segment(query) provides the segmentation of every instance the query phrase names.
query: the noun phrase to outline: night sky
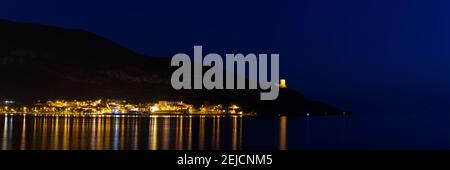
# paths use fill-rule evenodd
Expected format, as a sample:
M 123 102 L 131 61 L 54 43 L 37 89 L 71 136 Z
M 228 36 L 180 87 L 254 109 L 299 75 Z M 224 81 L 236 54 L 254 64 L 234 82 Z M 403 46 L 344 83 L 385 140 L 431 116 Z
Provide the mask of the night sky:
M 0 18 L 70 28 L 79 28 L 89 30 L 138 52 L 151 56 L 168 57 L 180 52 L 191 52 L 194 45 L 203 45 L 204 51 L 222 53 L 230 52 L 255 53 L 280 53 L 281 77 L 287 79 L 288 87 L 296 89 L 311 99 L 324 101 L 332 105 L 362 113 L 390 114 L 395 113 L 444 113 L 450 111 L 450 15 L 450 1 L 444 0 L 311 0 L 273 1 L 267 2 L 259 0 L 245 1 L 240 0 L 214 1 L 165 1 L 161 2 L 139 1 L 102 1 L 83 0 L 71 1 L 49 0 L 14 0 L 0 3 Z

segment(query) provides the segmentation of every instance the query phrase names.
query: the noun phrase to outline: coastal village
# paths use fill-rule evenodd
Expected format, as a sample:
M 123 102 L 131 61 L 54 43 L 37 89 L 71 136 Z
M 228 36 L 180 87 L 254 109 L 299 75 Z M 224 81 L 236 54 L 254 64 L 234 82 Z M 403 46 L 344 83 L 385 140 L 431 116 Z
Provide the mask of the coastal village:
M 20 106 L 16 105 L 15 101 L 7 100 L 2 102 L 2 107 L 0 107 L 0 114 L 47 114 L 80 115 L 108 115 L 127 114 L 131 115 L 144 114 L 188 114 L 211 115 L 229 114 L 232 115 L 250 115 L 253 113 L 244 113 L 239 105 L 233 104 L 225 106 L 221 104 L 215 105 L 202 105 L 199 107 L 195 107 L 182 101 L 163 101 L 135 104 L 122 100 L 109 99 L 105 100 L 97 99 L 99 100 L 90 100 L 80 101 L 74 100 L 70 101 L 62 100 L 55 100 L 43 102 L 38 101 L 37 103 L 32 106 Z
M 60 115 L 184 115 L 244 115 L 251 116 L 257 113 L 245 112 L 238 104 L 230 104 L 226 105 L 220 104 L 212 105 L 214 104 L 206 104 L 196 107 L 194 105 L 186 103 L 182 101 L 162 101 L 142 103 L 133 103 L 125 100 L 111 99 L 102 100 L 101 98 L 96 100 L 60 100 L 38 101 L 32 105 L 27 106 L 17 103 L 13 100 L 5 100 L 0 103 L 0 114 L 11 115 L 19 114 Z M 286 82 L 283 78 L 279 83 L 279 88 L 287 88 Z

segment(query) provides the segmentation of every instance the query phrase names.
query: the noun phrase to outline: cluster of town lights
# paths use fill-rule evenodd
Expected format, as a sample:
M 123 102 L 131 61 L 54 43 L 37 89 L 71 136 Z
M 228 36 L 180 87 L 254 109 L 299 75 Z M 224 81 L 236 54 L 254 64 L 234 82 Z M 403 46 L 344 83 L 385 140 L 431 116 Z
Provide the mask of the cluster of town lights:
M 3 107 L 0 107 L 0 113 L 5 114 L 71 114 L 75 115 L 98 114 L 203 114 L 223 114 L 244 115 L 248 115 L 252 113 L 244 113 L 240 106 L 233 104 L 225 106 L 221 104 L 215 105 L 202 105 L 199 107 L 195 107 L 191 104 L 187 104 L 182 101 L 160 101 L 152 103 L 151 102 L 147 103 L 133 104 L 123 100 L 98 100 L 75 101 L 57 100 L 43 102 L 38 102 L 31 106 L 20 106 L 10 102 L 3 102 Z

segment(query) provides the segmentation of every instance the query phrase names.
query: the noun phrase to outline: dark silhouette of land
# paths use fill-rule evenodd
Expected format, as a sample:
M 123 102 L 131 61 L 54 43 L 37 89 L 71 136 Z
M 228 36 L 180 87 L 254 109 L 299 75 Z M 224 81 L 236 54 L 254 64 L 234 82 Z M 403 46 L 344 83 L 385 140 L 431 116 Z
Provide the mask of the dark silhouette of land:
M 277 115 L 281 114 L 296 115 L 303 115 L 307 113 L 314 115 L 322 115 L 343 114 L 344 110 L 332 107 L 320 102 L 312 102 L 306 99 L 298 92 L 288 89 L 281 89 L 279 97 L 276 101 L 259 101 L 260 90 L 184 90 L 178 91 L 173 89 L 170 83 L 170 78 L 174 68 L 170 67 L 170 58 L 159 58 L 141 55 L 119 45 L 109 40 L 84 30 L 66 29 L 35 24 L 19 23 L 0 19 L 0 76 L 1 80 L 0 87 L 0 99 L 11 99 L 27 103 L 32 103 L 38 100 L 65 99 L 91 99 L 106 98 L 125 99 L 134 101 L 181 100 L 198 105 L 204 103 L 240 104 L 246 109 L 258 112 L 262 115 Z

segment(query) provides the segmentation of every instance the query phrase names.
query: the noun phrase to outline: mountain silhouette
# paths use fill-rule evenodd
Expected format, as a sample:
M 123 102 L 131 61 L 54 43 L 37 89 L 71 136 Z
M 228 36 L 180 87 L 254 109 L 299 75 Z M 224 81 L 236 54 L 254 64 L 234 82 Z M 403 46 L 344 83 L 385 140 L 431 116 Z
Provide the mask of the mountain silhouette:
M 329 106 L 320 102 L 311 102 L 295 91 L 287 89 L 281 89 L 279 97 L 276 101 L 259 101 L 260 90 L 174 90 L 169 82 L 172 72 L 175 68 L 170 67 L 170 58 L 161 58 L 147 56 L 136 53 L 113 42 L 88 31 L 77 29 L 67 29 L 36 24 L 22 23 L 4 20 L 0 20 L 0 76 L 2 80 L 0 84 L 0 98 L 17 100 L 26 103 L 32 103 L 38 100 L 69 99 L 90 99 L 107 98 L 124 99 L 134 101 L 181 100 L 198 105 L 204 103 L 236 103 L 265 115 L 292 114 L 303 114 L 307 112 L 313 114 L 341 114 L 343 110 Z

